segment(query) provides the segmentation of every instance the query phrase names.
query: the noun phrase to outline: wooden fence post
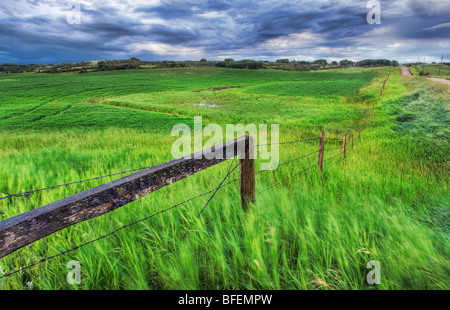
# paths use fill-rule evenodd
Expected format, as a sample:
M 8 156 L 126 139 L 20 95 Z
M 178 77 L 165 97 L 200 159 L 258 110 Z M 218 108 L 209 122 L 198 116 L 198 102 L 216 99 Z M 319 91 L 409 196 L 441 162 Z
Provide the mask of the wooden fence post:
M 344 134 L 343 143 L 343 156 L 345 160 L 346 154 L 346 150 L 347 138 L 347 134 Z
M 351 134 L 351 149 L 353 149 L 354 145 L 354 134 Z
M 358 129 L 358 140 L 361 141 L 360 132 L 361 131 L 359 127 Z
M 322 171 L 323 169 L 323 160 L 324 154 L 325 136 L 325 132 L 323 131 L 321 132 L 320 143 L 319 149 L 318 166 L 319 170 Z
M 241 202 L 241 206 L 245 212 L 248 208 L 248 203 L 255 203 L 255 180 L 254 153 L 254 145 L 252 137 L 249 137 L 249 139 L 245 141 L 249 143 L 249 144 L 246 148 L 245 154 L 242 159 L 239 159 L 240 177 L 240 186 Z

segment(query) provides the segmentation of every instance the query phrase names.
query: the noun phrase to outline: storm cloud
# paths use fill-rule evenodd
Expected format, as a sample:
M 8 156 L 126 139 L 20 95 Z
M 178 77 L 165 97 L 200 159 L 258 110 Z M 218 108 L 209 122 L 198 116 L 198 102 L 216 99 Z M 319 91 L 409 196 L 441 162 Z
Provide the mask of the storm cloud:
M 197 60 L 201 58 L 220 61 L 224 58 L 274 60 L 280 58 L 289 58 L 293 60 L 309 60 L 324 58 L 329 60 L 379 58 L 397 59 L 401 62 L 416 61 L 419 57 L 428 61 L 439 61 L 442 53 L 450 54 L 450 7 L 446 1 L 434 0 L 417 0 L 381 1 L 381 24 L 367 24 L 366 17 L 370 9 L 367 5 L 368 1 L 323 0 L 287 1 L 250 0 L 244 1 L 217 0 L 213 1 L 145 0 L 126 1 L 112 0 L 82 0 L 76 1 L 54 0 L 14 0 L 0 2 L 0 63 L 10 62 L 23 63 L 52 63 L 138 57 L 145 60 Z M 80 24 L 68 23 L 69 17 L 76 13 L 77 5 L 80 9 Z

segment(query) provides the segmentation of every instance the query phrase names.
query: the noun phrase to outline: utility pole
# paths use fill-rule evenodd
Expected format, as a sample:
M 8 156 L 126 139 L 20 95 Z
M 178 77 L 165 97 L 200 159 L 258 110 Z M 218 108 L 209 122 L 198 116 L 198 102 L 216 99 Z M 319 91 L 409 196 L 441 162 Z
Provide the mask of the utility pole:
M 439 74 L 437 75 L 440 75 L 441 71 L 442 64 L 443 60 L 443 55 L 442 53 L 441 60 L 441 61 L 439 69 Z

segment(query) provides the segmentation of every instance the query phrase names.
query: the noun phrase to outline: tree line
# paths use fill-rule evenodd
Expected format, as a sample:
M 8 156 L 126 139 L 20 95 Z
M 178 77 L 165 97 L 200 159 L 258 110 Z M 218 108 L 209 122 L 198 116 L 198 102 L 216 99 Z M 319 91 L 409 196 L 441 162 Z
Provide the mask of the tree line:
M 323 70 L 337 68 L 354 66 L 365 67 L 388 66 L 399 66 L 398 61 L 385 59 L 368 59 L 355 62 L 351 60 L 346 59 L 339 61 L 333 61 L 329 62 L 325 59 L 319 59 L 312 61 L 304 61 L 290 60 L 287 58 L 278 59 L 274 62 L 248 59 L 244 59 L 236 61 L 231 58 L 226 59 L 223 61 L 208 61 L 206 58 L 199 61 L 143 61 L 134 57 L 126 60 L 107 60 L 88 62 L 65 63 L 44 65 L 38 64 L 22 64 L 8 63 L 0 64 L 0 73 L 23 73 L 27 72 L 38 73 L 85 73 L 99 71 L 108 71 L 138 69 L 161 68 L 205 67 L 216 67 L 246 69 L 272 69 L 294 71 L 300 71 Z

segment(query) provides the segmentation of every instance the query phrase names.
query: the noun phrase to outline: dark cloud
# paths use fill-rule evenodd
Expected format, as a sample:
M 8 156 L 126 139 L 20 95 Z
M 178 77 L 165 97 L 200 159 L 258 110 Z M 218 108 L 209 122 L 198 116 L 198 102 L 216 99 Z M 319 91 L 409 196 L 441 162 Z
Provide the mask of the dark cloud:
M 132 12 L 139 13 L 143 13 L 150 14 L 154 16 L 160 17 L 167 20 L 178 19 L 186 19 L 191 18 L 193 14 L 192 10 L 193 4 L 189 2 L 176 2 L 176 3 L 165 1 L 160 5 L 152 7 L 144 6 L 135 8 Z
M 143 36 L 140 32 L 133 29 L 132 25 L 123 24 L 123 25 L 108 23 L 94 23 L 92 24 L 83 24 L 79 25 L 78 30 L 79 32 L 83 32 L 92 34 L 96 35 L 99 41 L 104 40 L 110 40 L 117 39 L 122 37 L 126 37 L 131 39 L 134 37 Z
M 450 27 L 444 26 L 450 22 L 450 10 L 445 1 L 429 0 L 381 1 L 382 25 L 367 25 L 366 17 L 369 10 L 366 6 L 367 1 L 322 0 L 312 1 L 218 0 L 182 1 L 176 0 L 146 1 L 142 0 L 128 1 L 111 0 L 107 1 L 80 0 L 82 12 L 82 23 L 78 25 L 68 25 L 65 15 L 70 11 L 65 1 L 49 0 L 16 0 L 0 4 L 0 63 L 12 61 L 22 63 L 37 62 L 41 63 L 130 57 L 142 55 L 147 59 L 161 60 L 170 58 L 162 52 L 171 48 L 169 56 L 174 59 L 185 59 L 186 55 L 181 53 L 177 56 L 177 50 L 197 51 L 196 57 L 200 54 L 209 59 L 231 55 L 235 58 L 267 58 L 271 60 L 281 57 L 315 57 L 320 58 L 349 57 L 369 58 L 380 54 L 380 49 L 385 49 L 384 54 L 388 56 L 407 57 L 420 53 L 429 53 L 439 47 L 450 47 Z M 143 47 L 137 49 L 132 47 L 142 43 Z
M 183 29 L 177 29 L 172 28 L 162 25 L 155 25 L 151 30 L 147 32 L 147 37 L 152 40 L 164 43 L 171 44 L 188 44 L 195 42 L 199 39 L 199 35 L 195 32 Z

